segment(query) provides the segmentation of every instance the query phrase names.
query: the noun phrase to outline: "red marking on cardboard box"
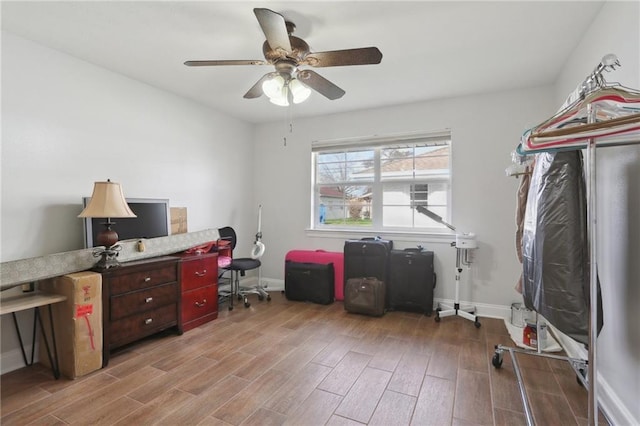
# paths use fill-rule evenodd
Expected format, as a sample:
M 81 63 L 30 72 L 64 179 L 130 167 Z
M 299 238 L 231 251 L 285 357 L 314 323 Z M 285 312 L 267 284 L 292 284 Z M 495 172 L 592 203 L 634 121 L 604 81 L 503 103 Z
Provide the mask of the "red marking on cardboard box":
M 78 305 L 76 308 L 76 317 L 80 317 L 92 314 L 93 312 L 93 304 L 87 304 L 83 305 Z

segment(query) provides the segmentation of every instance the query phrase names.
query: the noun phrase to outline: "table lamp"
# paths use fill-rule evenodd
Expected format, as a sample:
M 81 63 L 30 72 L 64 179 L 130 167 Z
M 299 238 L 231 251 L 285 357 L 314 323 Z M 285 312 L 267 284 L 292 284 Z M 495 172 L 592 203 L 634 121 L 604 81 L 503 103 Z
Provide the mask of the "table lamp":
M 118 238 L 117 232 L 110 227 L 116 223 L 111 222 L 111 218 L 132 218 L 136 216 L 129 207 L 126 201 L 119 183 L 111 182 L 109 179 L 105 182 L 95 182 L 93 192 L 90 200 L 86 207 L 78 216 L 82 218 L 103 218 L 107 220 L 102 224 L 106 227 L 96 235 L 96 243 L 100 246 L 104 246 L 105 250 L 96 250 L 94 256 L 102 256 L 96 267 L 100 269 L 106 269 L 119 266 L 119 262 L 116 259 L 120 246 L 117 246 Z

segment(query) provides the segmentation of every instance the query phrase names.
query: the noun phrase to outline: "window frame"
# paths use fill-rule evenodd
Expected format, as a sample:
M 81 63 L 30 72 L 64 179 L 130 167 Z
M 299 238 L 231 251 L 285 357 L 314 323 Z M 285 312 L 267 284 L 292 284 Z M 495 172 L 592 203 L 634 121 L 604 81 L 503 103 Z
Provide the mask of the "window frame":
M 440 214 L 445 221 L 451 223 L 452 203 L 453 172 L 452 163 L 453 146 L 450 128 L 436 132 L 418 132 L 403 134 L 317 141 L 312 141 L 311 163 L 311 193 L 310 230 L 357 233 L 378 233 L 439 234 L 450 231 L 443 225 L 421 227 L 412 222 L 412 226 L 383 226 L 383 209 L 390 204 L 384 204 L 383 195 L 383 188 L 385 184 L 407 184 L 411 187 L 418 185 L 444 184 L 446 214 Z M 327 184 L 317 182 L 318 162 L 318 154 L 332 152 L 343 153 L 369 149 L 374 151 L 374 159 L 373 163 L 374 179 L 370 182 L 373 199 L 371 206 L 371 214 L 372 220 L 370 226 L 355 226 L 347 224 L 334 224 L 328 225 L 321 223 L 319 211 L 321 203 L 320 187 Z M 419 177 L 413 176 L 409 178 L 384 179 L 381 170 L 381 153 L 384 148 L 419 146 L 424 144 L 434 146 L 448 146 L 448 153 L 446 174 L 435 177 Z M 358 184 L 359 182 L 347 179 L 341 182 L 337 182 L 335 186 L 344 186 Z M 341 208 L 348 208 L 345 201 Z M 409 195 L 412 200 L 413 191 Z M 414 152 L 413 158 L 418 158 Z

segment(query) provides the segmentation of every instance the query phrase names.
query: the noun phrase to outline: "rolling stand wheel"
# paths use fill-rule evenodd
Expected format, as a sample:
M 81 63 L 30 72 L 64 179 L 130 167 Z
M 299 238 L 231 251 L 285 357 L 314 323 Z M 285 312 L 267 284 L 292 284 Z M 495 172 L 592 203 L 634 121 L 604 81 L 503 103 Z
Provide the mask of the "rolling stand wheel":
M 492 365 L 496 368 L 501 368 L 503 361 L 502 353 L 497 351 L 494 354 L 493 358 L 492 356 Z
M 586 369 L 582 368 L 579 369 L 580 374 L 584 379 L 586 376 Z M 576 375 L 576 380 L 578 384 L 582 387 L 584 387 L 583 383 L 580 377 L 580 376 Z

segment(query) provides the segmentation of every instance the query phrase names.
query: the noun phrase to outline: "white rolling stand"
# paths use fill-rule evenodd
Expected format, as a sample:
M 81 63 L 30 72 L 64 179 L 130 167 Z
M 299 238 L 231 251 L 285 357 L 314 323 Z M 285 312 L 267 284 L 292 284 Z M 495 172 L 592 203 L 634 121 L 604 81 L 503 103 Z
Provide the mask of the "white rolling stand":
M 469 251 L 477 248 L 477 242 L 474 234 L 460 234 L 456 235 L 456 242 L 451 244 L 456 248 L 455 286 L 455 296 L 453 304 L 441 302 L 438 303 L 438 307 L 435 314 L 435 321 L 440 322 L 441 318 L 451 316 L 459 316 L 473 322 L 476 328 L 480 328 L 481 324 L 476 314 L 476 307 L 471 305 L 460 305 L 460 295 L 459 297 L 461 276 L 463 270 L 463 266 L 467 266 L 471 265 Z

